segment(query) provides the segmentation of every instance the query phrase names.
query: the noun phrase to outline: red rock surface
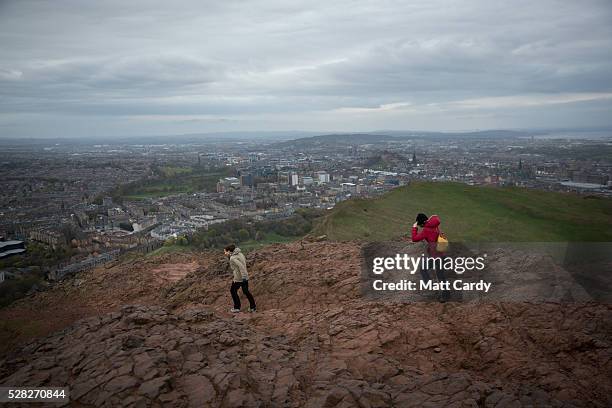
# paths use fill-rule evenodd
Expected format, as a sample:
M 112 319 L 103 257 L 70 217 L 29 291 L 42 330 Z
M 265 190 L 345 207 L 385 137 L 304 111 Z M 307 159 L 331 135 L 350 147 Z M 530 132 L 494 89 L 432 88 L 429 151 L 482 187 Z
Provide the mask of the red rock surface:
M 115 267 L 114 278 L 123 273 L 128 281 L 151 277 L 140 286 L 125 283 L 116 287 L 106 281 L 111 274 L 106 270 L 81 277 L 80 291 L 115 311 L 76 322 L 65 329 L 12 350 L 0 364 L 0 385 L 71 385 L 73 406 L 339 406 L 477 407 L 610 406 L 612 402 L 611 306 L 593 303 L 535 304 L 517 303 L 460 304 L 416 303 L 411 304 L 370 302 L 359 296 L 360 243 L 296 243 L 271 246 L 248 254 L 250 288 L 258 302 L 258 313 L 229 314 L 229 275 L 224 258 L 214 253 L 168 258 Z M 166 264 L 185 264 L 198 263 L 189 274 L 176 282 L 155 280 Z M 60 292 L 60 287 L 44 294 L 48 305 L 55 305 Z M 11 310 L 18 311 L 38 299 L 29 299 Z M 143 306 L 119 306 L 134 299 Z

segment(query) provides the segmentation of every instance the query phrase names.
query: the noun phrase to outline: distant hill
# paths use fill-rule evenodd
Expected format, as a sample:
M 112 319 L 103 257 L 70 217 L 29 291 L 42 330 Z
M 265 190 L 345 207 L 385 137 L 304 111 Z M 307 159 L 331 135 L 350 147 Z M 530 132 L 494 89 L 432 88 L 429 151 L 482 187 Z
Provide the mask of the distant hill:
M 352 200 L 341 203 L 322 218 L 313 233 L 327 236 L 333 240 L 349 240 L 353 239 L 384 240 L 398 237 L 409 232 L 417 213 L 438 214 L 442 220 L 442 228 L 454 241 L 612 241 L 612 200 L 581 196 L 573 194 L 548 192 L 517 188 L 499 188 L 470 186 L 458 183 L 417 182 L 394 190 L 380 198 Z
M 521 137 L 544 134 L 546 132 L 538 131 L 508 130 L 499 129 L 493 129 L 489 130 L 468 131 L 446 132 L 420 131 L 409 131 L 385 130 L 373 132 L 374 133 L 389 136 L 404 138 L 442 138 L 446 139 L 451 138 L 506 138 Z
M 479 138 L 509 138 L 530 136 L 537 133 L 523 131 L 501 130 L 487 130 L 485 131 L 463 132 L 436 132 L 414 131 L 380 131 L 368 133 L 349 133 L 329 134 L 298 138 L 293 140 L 283 141 L 273 144 L 277 147 L 305 148 L 320 147 L 333 147 L 358 144 L 374 144 L 382 142 L 404 141 L 412 139 L 421 139 L 425 138 L 433 140 L 437 139 L 462 138 L 478 139 Z
M 407 138 L 380 134 L 356 133 L 354 134 L 330 134 L 299 138 L 297 139 L 275 143 L 274 146 L 282 148 L 287 147 L 294 149 L 320 147 L 333 147 L 357 144 L 369 144 L 378 143 L 382 141 L 399 141 L 404 140 Z

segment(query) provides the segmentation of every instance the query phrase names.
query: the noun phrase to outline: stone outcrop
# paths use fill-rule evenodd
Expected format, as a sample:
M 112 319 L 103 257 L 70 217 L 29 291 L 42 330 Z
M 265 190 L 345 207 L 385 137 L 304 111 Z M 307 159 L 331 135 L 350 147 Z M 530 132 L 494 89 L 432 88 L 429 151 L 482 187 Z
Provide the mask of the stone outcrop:
M 12 351 L 0 363 L 0 385 L 57 386 L 70 385 L 72 406 L 192 407 L 278 407 L 389 407 L 572 407 L 612 405 L 612 353 L 610 347 L 612 328 L 612 307 L 595 303 L 416 303 L 371 302 L 360 295 L 361 245 L 357 243 L 301 242 L 272 246 L 247 254 L 252 289 L 258 303 L 258 313 L 229 314 L 229 275 L 220 256 L 213 253 L 203 266 L 193 269 L 186 277 L 162 289 L 148 305 L 127 305 L 112 312 L 90 317 Z M 155 265 L 156 274 L 164 265 Z

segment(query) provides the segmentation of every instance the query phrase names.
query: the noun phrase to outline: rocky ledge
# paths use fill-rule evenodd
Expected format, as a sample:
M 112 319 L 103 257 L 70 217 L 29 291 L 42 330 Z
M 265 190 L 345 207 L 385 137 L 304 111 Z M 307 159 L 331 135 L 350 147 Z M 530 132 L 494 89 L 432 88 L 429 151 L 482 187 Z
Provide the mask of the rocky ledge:
M 128 407 L 202 407 L 206 406 L 227 407 L 300 406 L 323 407 L 377 407 L 390 406 L 413 407 L 504 407 L 575 406 L 570 402 L 559 402 L 537 387 L 524 386 L 517 389 L 506 389 L 498 382 L 487 383 L 473 378 L 466 372 L 444 373 L 425 373 L 384 355 L 370 354 L 362 356 L 362 370 L 354 369 L 342 356 L 331 353 L 315 338 L 296 347 L 285 336 L 264 334 L 253 331 L 244 319 L 220 317 L 208 309 L 193 309 L 180 313 L 172 313 L 160 307 L 146 306 L 125 306 L 118 312 L 77 322 L 69 328 L 29 344 L 0 362 L 0 385 L 63 386 L 70 383 L 70 404 L 75 406 Z M 362 373 L 369 368 L 375 375 Z

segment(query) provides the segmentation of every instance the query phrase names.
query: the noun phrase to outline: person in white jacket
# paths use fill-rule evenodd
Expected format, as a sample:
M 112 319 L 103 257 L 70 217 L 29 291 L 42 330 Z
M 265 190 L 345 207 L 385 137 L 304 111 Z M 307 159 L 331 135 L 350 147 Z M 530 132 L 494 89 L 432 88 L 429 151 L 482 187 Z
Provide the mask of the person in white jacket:
M 232 244 L 224 248 L 224 254 L 229 257 L 229 261 L 230 267 L 233 273 L 233 279 L 230 291 L 233 302 L 233 307 L 230 311 L 234 313 L 240 312 L 241 306 L 240 298 L 238 294 L 238 289 L 241 288 L 243 293 L 249 301 L 249 312 L 255 312 L 256 308 L 255 301 L 248 288 L 248 277 L 249 279 L 246 263 L 246 258 L 239 248 Z

